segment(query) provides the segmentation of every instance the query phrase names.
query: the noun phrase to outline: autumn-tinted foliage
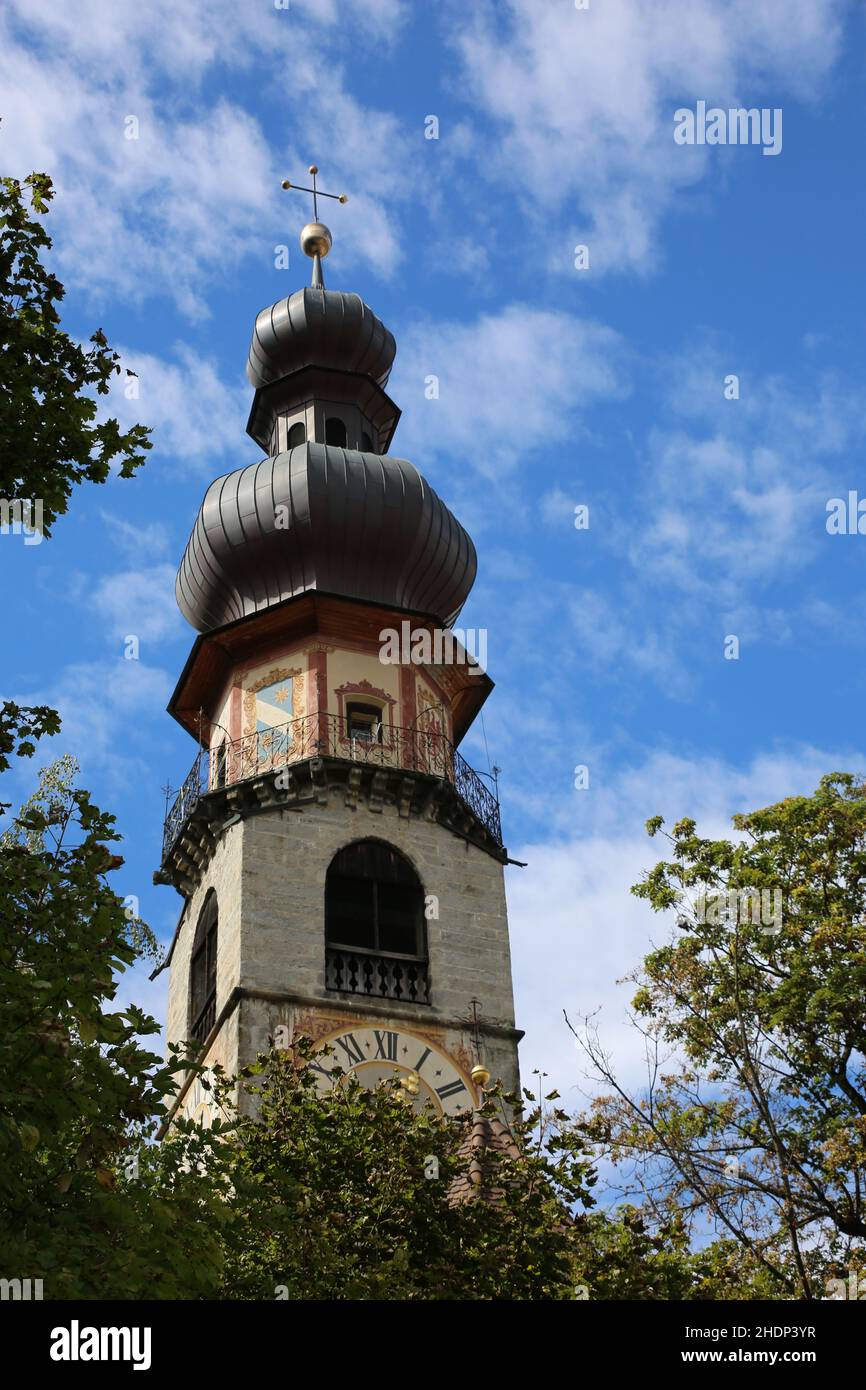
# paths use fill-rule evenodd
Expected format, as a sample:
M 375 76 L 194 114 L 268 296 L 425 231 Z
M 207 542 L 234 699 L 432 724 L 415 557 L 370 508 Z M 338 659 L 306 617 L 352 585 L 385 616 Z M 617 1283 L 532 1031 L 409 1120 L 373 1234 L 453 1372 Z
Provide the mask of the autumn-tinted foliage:
M 605 1155 L 630 1166 L 647 1210 L 685 1214 L 690 1231 L 711 1226 L 742 1244 L 782 1297 L 822 1297 L 828 1278 L 866 1265 L 866 785 L 852 774 L 827 774 L 813 796 L 798 796 L 734 819 L 737 841 L 703 839 L 690 819 L 680 820 L 668 838 L 672 853 L 632 890 L 658 910 L 675 909 L 678 918 L 672 941 L 649 954 L 636 976 L 636 1024 L 645 1034 L 650 1058 L 650 1087 L 636 1095 L 621 1087 L 591 1032 L 583 1033 L 584 1047 L 612 1091 L 594 1107 L 587 1129 Z M 647 829 L 655 835 L 663 823 L 654 817 Z

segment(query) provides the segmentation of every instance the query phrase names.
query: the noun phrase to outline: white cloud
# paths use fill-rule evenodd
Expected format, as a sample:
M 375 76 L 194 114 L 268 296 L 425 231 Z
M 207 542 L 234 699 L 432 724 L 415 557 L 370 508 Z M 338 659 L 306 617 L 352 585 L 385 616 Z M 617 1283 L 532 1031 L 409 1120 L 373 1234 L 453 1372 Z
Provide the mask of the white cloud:
M 137 570 L 130 570 L 108 575 L 99 581 L 89 602 L 105 622 L 110 634 L 121 642 L 129 636 L 136 636 L 141 644 L 155 643 L 186 630 L 175 600 L 175 566 L 166 563 Z
M 832 373 L 804 371 L 798 376 L 761 376 L 732 359 L 733 355 L 707 334 L 652 368 L 668 384 L 664 405 L 674 419 L 651 430 L 639 468 L 639 513 L 646 521 L 638 528 L 617 524 L 604 534 L 618 554 L 627 553 L 634 570 L 654 590 L 687 593 L 692 603 L 714 612 L 748 607 L 756 597 L 813 561 L 825 543 L 826 500 L 855 482 L 849 458 L 866 441 L 866 408 L 861 384 Z M 723 383 L 730 372 L 739 375 L 740 399 L 725 400 Z
M 138 782 L 152 777 L 153 737 L 148 733 L 150 716 L 165 705 L 175 682 L 168 673 L 141 660 L 124 660 L 120 646 L 116 660 L 74 663 L 62 668 L 45 686 L 13 696 L 22 705 L 47 704 L 61 714 L 61 734 L 40 746 L 40 764 L 68 749 L 76 755 L 82 765 L 84 786 L 93 770 L 104 773 L 112 799 L 117 798 Z M 32 769 L 15 766 L 20 785 L 32 777 Z
M 246 437 L 245 428 L 251 402 L 250 390 L 240 377 L 233 384 L 222 381 L 216 363 L 181 343 L 174 348 L 174 360 L 123 348 L 118 349 L 125 367 L 136 373 L 138 397 L 130 400 L 126 395 L 127 377 L 116 377 L 103 413 L 116 415 L 124 429 L 141 422 L 153 429 L 153 448 L 147 460 L 151 467 L 167 455 L 211 476 L 214 458 L 228 455 L 230 468 L 241 467 L 260 456 L 260 450 Z
M 340 213 L 340 264 L 359 258 L 388 275 L 401 256 L 395 209 L 413 186 L 404 166 L 411 145 L 397 119 L 354 98 L 345 88 L 340 53 L 353 58 L 397 31 L 404 7 L 386 0 L 308 5 L 290 18 L 267 6 L 238 6 L 222 0 L 198 8 L 157 0 L 146 6 L 116 5 L 110 0 L 84 0 L 72 10 L 41 0 L 14 0 L 0 21 L 0 84 L 5 92 L 2 134 L 7 168 L 21 176 L 36 167 L 52 174 L 58 193 L 49 222 L 61 277 L 107 303 L 120 295 L 134 303 L 157 293 L 173 297 L 183 313 L 198 319 L 210 314 L 206 290 L 245 257 L 256 257 L 270 275 L 275 243 L 285 241 L 285 227 L 300 226 L 307 200 L 290 212 L 278 182 L 287 175 L 297 179 L 327 132 L 328 151 L 340 151 L 340 161 L 328 169 L 328 182 L 347 180 L 353 199 Z M 227 72 L 255 72 L 255 94 L 264 93 L 271 112 L 267 128 L 242 100 L 228 96 Z M 214 100 L 204 83 L 218 70 L 224 94 Z M 274 131 L 291 131 L 291 139 L 274 138 Z
M 661 360 L 637 361 L 615 333 L 572 316 L 514 306 L 467 323 L 417 327 L 404 336 L 395 392 L 406 408 L 395 450 L 417 461 L 482 546 L 479 583 L 471 605 L 483 605 L 483 621 L 498 637 L 492 668 L 516 659 L 535 671 L 537 699 L 566 700 L 566 682 L 588 671 L 618 679 L 625 667 L 649 676 L 671 699 L 685 699 L 695 688 L 695 655 L 722 654 L 722 637 L 733 632 L 745 643 L 784 643 L 811 623 L 811 609 L 791 593 L 791 579 L 821 559 L 838 559 L 825 529 L 827 499 L 857 485 L 850 461 L 866 442 L 866 410 L 859 381 L 808 370 L 766 377 L 731 359 L 730 350 L 706 333 Z M 599 466 L 599 459 L 623 456 L 622 439 L 589 434 L 590 407 L 625 394 L 636 381 L 652 391 L 654 425 L 641 442 L 628 441 L 622 467 Z M 560 531 L 550 544 L 577 582 L 558 582 L 524 545 L 509 557 L 500 538 L 540 532 L 539 522 Z M 557 641 L 559 684 L 535 657 L 542 634 Z M 580 535 L 572 529 L 575 503 L 590 504 L 591 527 Z M 527 506 L 529 475 L 558 479 Z M 739 367 L 741 398 L 725 400 L 725 376 Z M 439 400 L 424 400 L 425 376 L 439 375 Z M 584 580 L 602 564 L 603 582 Z M 527 584 L 532 584 L 532 605 L 521 602 Z M 580 484 L 566 491 L 568 473 Z
M 104 509 L 100 509 L 100 515 L 106 524 L 106 529 L 113 544 L 126 555 L 133 559 L 138 559 L 144 554 L 157 558 L 164 556 L 168 550 L 171 542 L 170 529 L 165 523 L 154 521 L 144 523 L 134 523 Z
M 844 454 L 866 431 L 866 403 L 860 383 L 830 369 L 818 370 L 807 362 L 796 376 L 756 373 L 743 346 L 723 343 L 718 335 L 703 330 L 674 354 L 661 357 L 654 367 L 667 406 L 685 420 L 698 420 L 728 438 L 747 445 L 758 432 L 762 446 L 786 457 L 790 453 L 828 459 Z M 728 375 L 737 376 L 739 399 L 727 400 L 724 389 Z
M 651 436 L 647 471 L 644 480 L 642 512 L 648 523 L 628 533 L 628 550 L 633 567 L 655 586 L 670 585 L 710 601 L 716 609 L 735 603 L 754 581 L 766 582 L 803 565 L 813 552 L 808 533 L 817 536 L 814 518 L 822 519 L 825 493 L 813 465 L 811 477 L 791 459 L 759 446 L 744 447 L 720 435 L 704 438 L 658 431 Z
M 539 510 L 543 521 L 549 526 L 574 526 L 574 508 L 577 504 L 574 500 L 566 495 L 558 486 L 543 494 L 539 501 Z
M 580 667 L 614 668 L 619 676 L 625 667 L 652 678 L 665 687 L 668 697 L 681 698 L 691 690 L 691 683 L 678 658 L 671 631 L 658 623 L 657 614 L 649 615 L 633 601 L 612 601 L 601 591 L 584 587 L 571 589 L 565 602 L 571 630 L 577 641 L 575 655 Z
M 162 103 L 138 84 L 90 82 L 70 68 L 68 57 L 44 57 L 8 41 L 0 47 L 0 81 L 6 93 L 3 129 L 7 163 L 20 175 L 35 167 L 51 173 L 58 193 L 48 224 L 61 277 L 87 288 L 99 303 L 119 295 L 134 303 L 158 291 L 175 298 L 182 313 L 204 318 L 209 312 L 202 286 L 244 255 L 266 256 L 261 213 L 275 197 L 279 181 L 263 134 L 254 119 L 226 101 L 193 116 L 177 116 L 171 103 Z M 128 116 L 138 121 L 138 138 L 125 138 Z
M 678 192 L 719 170 L 721 158 L 763 159 L 757 149 L 722 151 L 673 144 L 673 110 L 700 98 L 723 105 L 780 105 L 783 96 L 812 97 L 839 53 L 844 0 L 690 0 L 685 7 L 681 0 L 624 0 L 579 11 L 570 3 L 540 4 L 535 0 L 508 0 L 504 3 L 451 7 L 454 41 L 462 61 L 461 92 L 496 123 L 496 137 L 484 154 L 488 177 L 515 190 L 543 233 L 543 244 L 557 265 L 571 269 L 573 243 L 589 241 L 593 269 L 629 268 L 647 271 L 664 258 L 658 223 Z
M 457 456 L 462 464 L 499 483 L 538 447 L 579 438 L 583 430 L 579 412 L 593 401 L 624 395 L 627 390 L 621 363 L 623 342 L 613 330 L 588 319 L 513 303 L 499 312 L 483 315 L 471 322 L 419 323 L 403 334 L 393 382 L 394 393 L 403 401 L 405 413 L 401 423 L 400 448 Z M 432 376 L 438 377 L 438 399 L 425 398 L 425 381 Z

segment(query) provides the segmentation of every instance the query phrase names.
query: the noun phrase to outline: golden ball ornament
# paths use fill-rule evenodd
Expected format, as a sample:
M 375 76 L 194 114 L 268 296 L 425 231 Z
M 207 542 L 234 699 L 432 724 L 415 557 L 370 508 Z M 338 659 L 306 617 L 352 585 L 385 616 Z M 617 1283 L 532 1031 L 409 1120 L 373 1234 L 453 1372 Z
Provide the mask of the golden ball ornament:
M 319 222 L 311 222 L 302 229 L 299 240 L 302 249 L 307 256 L 312 258 L 317 255 L 323 258 L 328 254 L 332 246 L 332 236 L 328 227 Z

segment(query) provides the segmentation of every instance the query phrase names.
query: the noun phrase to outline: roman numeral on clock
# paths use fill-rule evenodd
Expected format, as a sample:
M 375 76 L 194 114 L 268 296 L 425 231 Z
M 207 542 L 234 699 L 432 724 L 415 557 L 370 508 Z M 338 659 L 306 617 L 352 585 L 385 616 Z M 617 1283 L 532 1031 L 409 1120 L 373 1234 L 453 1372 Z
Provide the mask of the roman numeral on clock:
M 436 1089 L 436 1093 L 442 1100 L 454 1095 L 462 1091 L 466 1090 L 465 1084 L 462 1080 L 458 1079 Z
M 352 1033 L 348 1033 L 336 1039 L 336 1043 L 346 1054 L 351 1064 L 355 1064 L 364 1060 L 364 1055 L 357 1041 Z
M 376 1058 L 382 1057 L 393 1061 L 397 1060 L 397 1033 L 393 1031 L 382 1031 L 373 1029 L 377 1047 Z

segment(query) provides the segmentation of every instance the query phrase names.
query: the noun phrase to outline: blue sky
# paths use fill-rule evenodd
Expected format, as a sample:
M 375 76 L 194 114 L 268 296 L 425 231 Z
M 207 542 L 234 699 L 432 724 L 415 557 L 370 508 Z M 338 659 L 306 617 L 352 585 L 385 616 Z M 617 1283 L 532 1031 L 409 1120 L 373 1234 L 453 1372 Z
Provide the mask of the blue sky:
M 330 287 L 358 291 L 394 331 L 399 351 L 389 390 L 404 412 L 391 451 L 414 461 L 474 535 L 480 574 L 461 622 L 488 628 L 488 665 L 497 687 L 483 715 L 489 758 L 500 766 L 505 838 L 527 868 L 508 871 L 515 981 L 524 1073 L 542 1065 L 576 1104 L 580 1064 L 558 1015 L 602 1009 L 602 1029 L 628 1075 L 637 1067 L 617 982 L 667 929 L 627 892 L 656 854 L 642 827 L 648 815 L 694 815 L 708 832 L 722 833 L 731 815 L 813 787 L 824 770 L 864 768 L 860 722 L 866 672 L 859 635 L 866 615 L 862 537 L 827 535 L 826 501 L 866 487 L 862 147 L 866 37 L 861 7 L 838 0 L 592 0 L 586 12 L 567 0 L 425 5 L 382 0 L 189 5 L 10 0 L 0 21 L 0 148 L 4 173 L 46 169 L 59 191 L 49 219 L 69 330 L 85 338 L 99 324 L 140 378 L 140 400 L 113 399 L 113 413 L 154 426 L 154 448 L 138 479 L 79 490 L 49 543 L 0 543 L 7 616 L 3 694 L 61 708 L 64 736 L 98 802 L 118 816 L 127 862 L 116 884 L 167 940 L 181 904 L 173 890 L 155 887 L 166 781 L 178 785 L 195 749 L 164 708 L 193 637 L 173 603 L 174 572 L 208 480 L 259 457 L 243 430 L 251 397 L 243 371 L 255 313 L 309 279 L 297 242 L 308 201 L 278 186 L 318 162 L 322 187 L 351 197 L 326 213 L 336 241 L 325 271 Z M 673 141 L 674 111 L 697 104 L 782 108 L 783 150 L 772 158 L 754 146 L 681 147 Z M 138 979 L 126 986 L 161 1016 L 164 990 Z M 488 768 L 480 724 L 462 749 L 475 766 Z M 140 661 L 123 660 L 125 635 L 140 637 Z M 590 507 L 589 530 L 574 530 L 575 505 Z M 574 790 L 575 765 L 589 766 L 590 788 Z M 590 269 L 574 269 L 576 244 L 589 246 Z M 725 400 L 724 378 L 739 376 L 739 400 Z M 289 269 L 275 269 L 275 247 L 290 246 Z M 728 634 L 739 637 L 739 660 L 723 658 Z M 440 377 L 439 400 L 424 398 L 428 375 Z M 427 116 L 439 118 L 439 139 L 424 139 Z M 33 774 L 21 770 L 12 791 L 25 795 Z M 126 117 L 137 117 L 138 140 L 125 139 Z

